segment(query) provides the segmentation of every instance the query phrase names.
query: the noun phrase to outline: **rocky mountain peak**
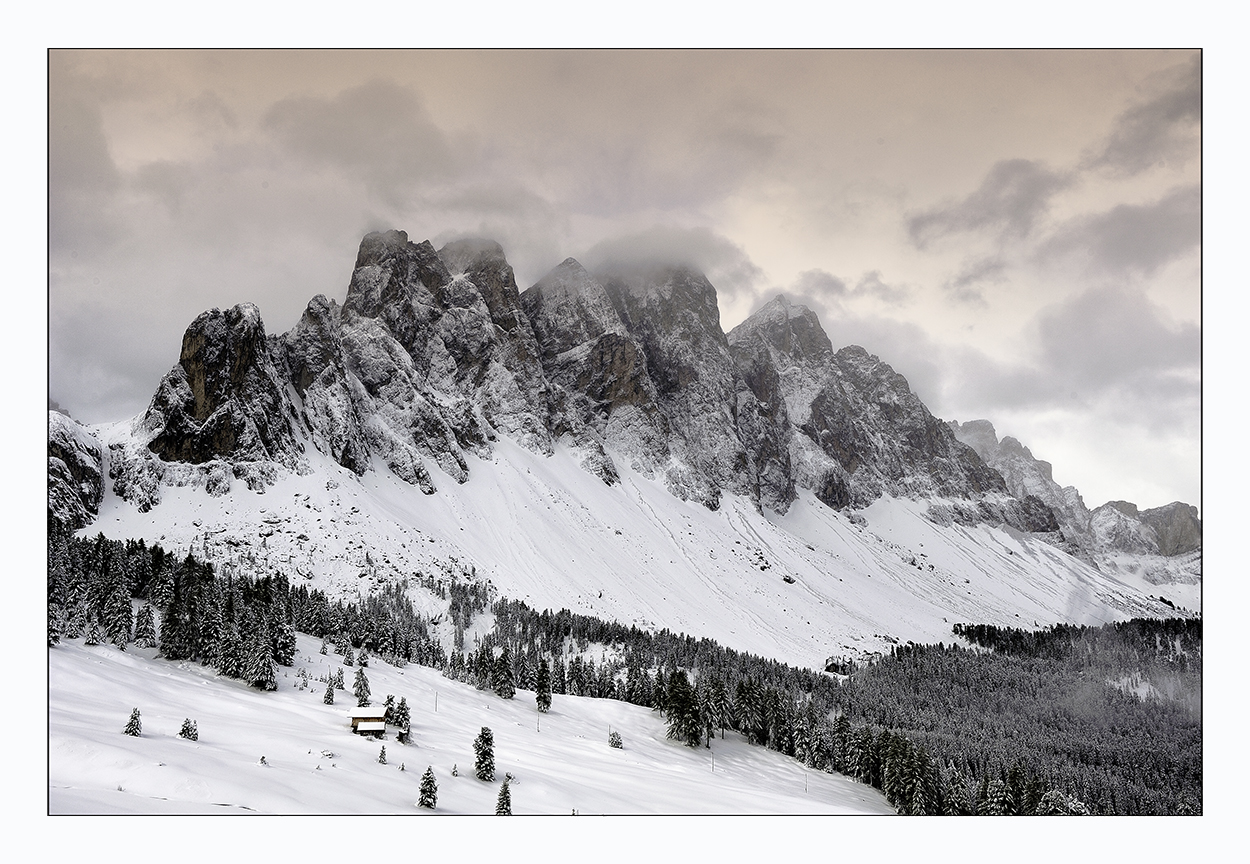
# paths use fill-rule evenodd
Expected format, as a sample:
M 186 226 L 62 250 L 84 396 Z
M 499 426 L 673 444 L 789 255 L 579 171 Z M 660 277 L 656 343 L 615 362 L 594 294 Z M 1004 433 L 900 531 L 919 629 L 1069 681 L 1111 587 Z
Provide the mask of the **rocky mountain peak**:
M 395 310 L 411 303 L 430 304 L 430 298 L 437 298 L 441 306 L 443 288 L 452 278 L 442 260 L 427 240 L 419 244 L 409 242 L 406 232 L 395 230 L 371 233 L 362 238 L 344 307 L 357 314 L 373 318 L 383 316 L 388 309 Z
M 521 295 L 521 304 L 529 318 L 544 357 L 552 357 L 608 333 L 624 335 L 625 328 L 605 289 L 578 261 L 571 257 L 566 259 Z
M 154 434 L 147 447 L 165 461 L 201 463 L 217 458 L 291 462 L 300 449 L 293 432 L 290 411 L 280 374 L 274 364 L 258 307 L 247 302 L 223 311 L 215 308 L 199 315 L 185 331 L 178 365 L 165 376 L 145 415 L 142 426 Z
M 790 360 L 816 363 L 825 362 L 833 352 L 832 345 L 815 313 L 805 306 L 790 304 L 783 295 L 779 294 L 732 331 L 728 338 L 731 343 L 742 342 L 754 335 L 762 339 L 774 350 Z

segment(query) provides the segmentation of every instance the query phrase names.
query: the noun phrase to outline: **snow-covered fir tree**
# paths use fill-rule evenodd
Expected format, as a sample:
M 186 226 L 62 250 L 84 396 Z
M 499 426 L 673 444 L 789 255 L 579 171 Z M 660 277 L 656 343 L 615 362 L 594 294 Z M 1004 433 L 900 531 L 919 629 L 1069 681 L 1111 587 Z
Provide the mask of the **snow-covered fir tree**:
M 479 780 L 488 781 L 494 781 L 493 731 L 487 727 L 482 727 L 479 734 L 474 740 L 473 745 L 475 756 L 475 774 Z
M 142 728 L 140 710 L 137 707 L 133 709 L 128 722 L 124 730 L 124 734 L 137 737 L 141 736 Z
M 495 661 L 492 678 L 492 688 L 497 695 L 504 699 L 512 699 L 515 695 L 515 679 L 512 667 L 512 654 L 506 645 Z
M 438 788 L 432 766 L 428 766 L 422 777 L 420 787 L 420 794 L 418 806 L 430 809 L 435 809 L 437 804 L 437 798 Z
M 538 711 L 544 713 L 549 712 L 552 702 L 551 674 L 547 659 L 543 657 L 540 662 L 537 675 L 535 697 Z
M 411 722 L 411 717 L 410 710 L 405 697 L 401 697 L 394 709 L 391 722 L 397 727 L 405 732 L 409 729 Z
M 198 731 L 196 722 L 189 718 L 185 718 L 179 733 L 179 737 L 194 741 L 198 741 Z
M 153 610 L 151 604 L 144 604 L 137 615 L 134 640 L 136 646 L 140 648 L 147 648 L 154 647 L 157 643 L 157 637 Z
M 495 810 L 495 815 L 512 815 L 512 806 L 509 782 L 506 778 L 501 786 L 497 799 Z
M 334 686 L 333 681 L 328 681 L 323 698 L 323 703 L 329 705 L 334 704 Z
M 363 667 L 359 667 L 356 672 L 353 690 L 353 694 L 357 699 L 358 707 L 364 707 L 369 705 L 370 688 L 368 680 Z
M 255 688 L 268 691 L 277 689 L 277 672 L 273 661 L 271 643 L 262 620 L 258 624 L 246 642 L 242 678 Z
M 274 639 L 273 659 L 278 664 L 284 666 L 291 666 L 294 661 L 296 646 L 296 638 L 294 629 L 290 623 L 283 622 L 278 625 Z

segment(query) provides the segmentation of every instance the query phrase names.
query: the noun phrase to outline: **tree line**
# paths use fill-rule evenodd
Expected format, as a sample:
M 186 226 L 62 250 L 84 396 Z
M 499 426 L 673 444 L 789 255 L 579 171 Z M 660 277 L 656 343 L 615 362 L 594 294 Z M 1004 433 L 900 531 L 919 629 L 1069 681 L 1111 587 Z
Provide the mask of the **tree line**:
M 617 699 L 653 709 L 665 719 L 671 738 L 693 747 L 710 747 L 729 730 L 818 770 L 839 772 L 874 786 L 903 814 L 1164 814 L 1201 811 L 1201 723 L 1186 696 L 1201 676 L 1201 622 L 1131 622 L 1099 628 L 1054 627 L 1042 635 L 983 625 L 956 625 L 954 633 L 978 647 L 899 645 L 875 662 L 847 666 L 848 676 L 803 669 L 666 629 L 654 632 L 563 610 L 534 610 L 522 602 L 501 598 L 470 569 L 449 563 L 441 574 L 414 573 L 354 602 L 335 600 L 279 575 L 257 577 L 134 541 L 73 537 L 52 522 L 49 529 L 48 644 L 62 637 L 159 647 L 162 657 L 201 662 L 262 689 L 276 688 L 275 666 L 292 664 L 296 631 L 369 652 L 396 666 L 414 662 L 508 699 L 519 689 L 534 692 L 539 711 L 550 708 L 552 694 Z M 454 640 L 449 652 L 431 634 L 443 618 L 416 613 L 406 593 L 417 584 L 446 599 Z M 1175 683 L 1170 698 L 1143 698 L 1106 679 L 1144 674 Z M 477 614 L 493 612 L 494 628 L 467 646 L 464 635 Z M 131 614 L 132 599 L 143 602 L 137 617 Z

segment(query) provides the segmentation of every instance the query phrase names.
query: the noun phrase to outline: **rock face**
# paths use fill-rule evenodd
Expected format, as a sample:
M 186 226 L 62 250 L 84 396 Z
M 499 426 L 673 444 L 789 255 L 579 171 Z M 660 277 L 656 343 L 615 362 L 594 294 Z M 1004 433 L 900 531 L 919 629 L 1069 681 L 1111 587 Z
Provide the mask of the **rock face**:
M 721 327 L 715 289 L 703 274 L 684 266 L 614 266 L 593 275 L 570 257 L 523 293 L 501 247 L 491 240 L 459 240 L 436 251 L 429 242 L 413 243 L 402 230 L 372 233 L 362 240 L 343 304 L 318 294 L 289 333 L 267 337 L 256 306 L 204 312 L 187 328 L 178 364 L 166 375 L 130 439 L 110 443 L 113 490 L 145 510 L 160 503 L 162 485 L 192 483 L 220 495 L 236 478 L 261 491 L 281 469 L 304 472 L 317 452 L 358 474 L 385 469 L 431 495 L 443 479 L 468 481 L 470 453 L 489 459 L 499 434 L 541 454 L 551 454 L 558 441 L 607 484 L 618 482 L 622 465 L 664 482 L 672 493 L 715 509 L 725 492 L 748 497 L 758 508 L 784 513 L 803 487 L 834 508 L 861 507 L 886 494 L 932 499 L 935 520 L 1006 522 L 1028 532 L 1059 529 L 1047 500 L 1033 492 L 1013 497 L 1002 477 L 925 408 L 900 374 L 858 346 L 835 351 L 812 311 L 776 299 L 726 336 Z M 1179 520 L 1169 531 L 1179 549 L 1188 536 Z
M 788 451 L 796 484 L 813 490 L 822 501 L 835 508 L 865 506 L 883 495 L 953 499 L 977 503 L 973 507 L 950 510 L 949 516 L 961 520 L 1001 520 L 1027 531 L 1052 531 L 1058 527 L 1045 505 L 1036 499 L 1011 501 L 1003 478 L 956 438 L 946 424 L 931 415 L 904 378 L 885 363 L 856 345 L 835 351 L 813 312 L 802 306 L 792 306 L 780 295 L 730 332 L 729 340 L 738 368 L 761 404 L 770 406 L 775 429 Z
M 277 462 L 291 466 L 302 447 L 296 442 L 292 424 L 294 417 L 273 348 L 267 340 L 258 308 L 251 304 L 243 304 L 223 312 L 216 309 L 200 314 L 184 333 L 179 363 L 164 377 L 142 421 L 144 427 L 153 433 L 147 447 L 165 461 L 199 464 L 218 459 Z
M 999 440 L 992 424 L 986 420 L 975 420 L 961 424 L 952 420 L 950 427 L 959 439 L 975 449 L 985 461 L 1002 475 L 1011 493 L 1020 499 L 1033 495 L 1047 504 L 1058 518 L 1062 535 L 1070 551 L 1104 568 L 1145 572 L 1154 581 L 1193 581 L 1201 572 L 1201 525 L 1196 508 L 1180 502 L 1144 511 L 1127 501 L 1110 501 L 1090 512 L 1075 486 L 1062 487 L 1052 479 L 1052 464 L 1034 458 L 1029 449 L 1011 436 Z M 1177 559 L 1171 562 L 1144 560 L 1154 558 Z
M 69 417 L 55 410 L 49 410 L 48 415 L 48 515 L 72 531 L 90 524 L 96 517 L 103 493 L 102 448 L 91 433 Z

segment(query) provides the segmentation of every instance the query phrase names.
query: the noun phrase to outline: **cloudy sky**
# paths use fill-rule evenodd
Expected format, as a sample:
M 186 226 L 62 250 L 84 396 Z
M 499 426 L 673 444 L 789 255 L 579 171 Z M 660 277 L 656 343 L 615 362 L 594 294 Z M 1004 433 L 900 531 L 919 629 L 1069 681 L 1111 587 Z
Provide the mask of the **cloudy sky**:
M 684 260 L 704 269 L 718 289 L 725 331 L 777 294 L 815 309 L 835 345 L 860 344 L 901 371 L 934 414 L 946 419 L 986 418 L 1054 464 L 1055 480 L 1078 487 L 1091 507 L 1119 497 L 1146 507 L 1200 499 L 1201 69 L 1192 51 L 1103 51 L 149 52 L 50 52 L 49 57 L 49 395 L 85 423 L 122 419 L 143 411 L 161 375 L 176 362 L 184 327 L 204 309 L 255 301 L 271 333 L 290 329 L 313 294 L 343 299 L 360 237 L 371 229 L 402 228 L 415 240 L 485 235 L 502 243 L 523 290 L 570 254 L 588 264 L 614 253 Z

